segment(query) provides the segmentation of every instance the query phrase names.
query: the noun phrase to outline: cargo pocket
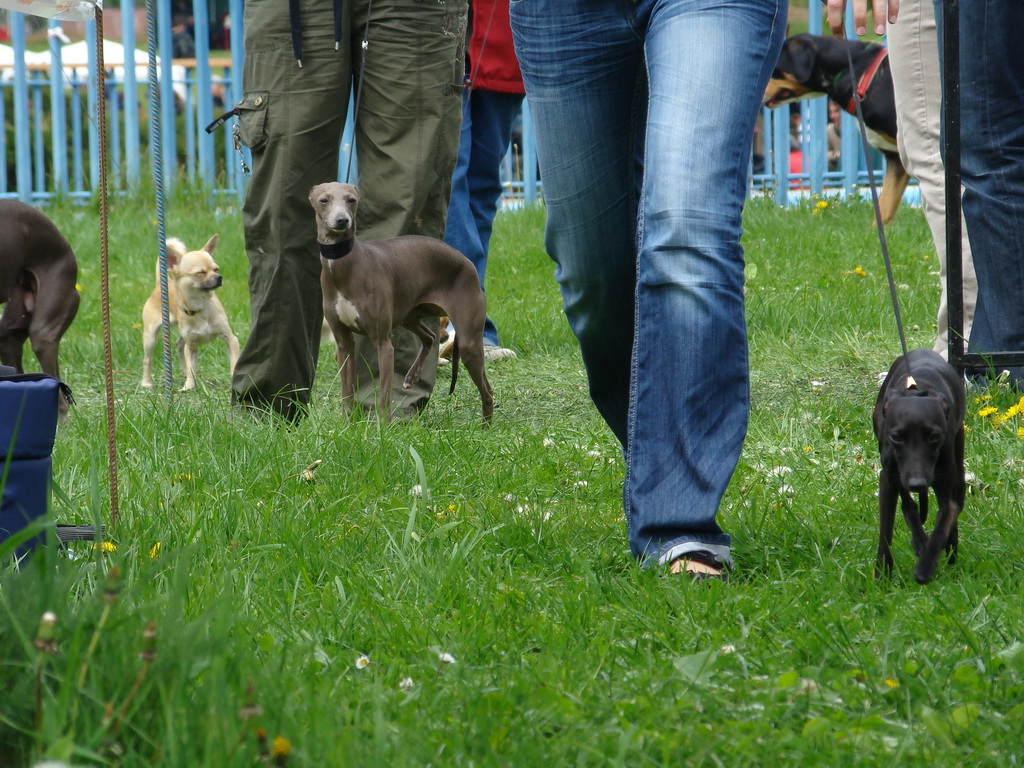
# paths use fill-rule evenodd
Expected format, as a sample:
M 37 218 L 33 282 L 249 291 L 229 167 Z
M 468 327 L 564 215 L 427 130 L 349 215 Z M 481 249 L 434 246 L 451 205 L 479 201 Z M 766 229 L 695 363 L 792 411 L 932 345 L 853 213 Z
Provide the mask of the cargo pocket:
M 267 107 L 270 95 L 265 90 L 245 94 L 241 102 L 236 105 L 238 112 L 239 137 L 242 143 L 251 150 L 259 150 L 267 141 Z

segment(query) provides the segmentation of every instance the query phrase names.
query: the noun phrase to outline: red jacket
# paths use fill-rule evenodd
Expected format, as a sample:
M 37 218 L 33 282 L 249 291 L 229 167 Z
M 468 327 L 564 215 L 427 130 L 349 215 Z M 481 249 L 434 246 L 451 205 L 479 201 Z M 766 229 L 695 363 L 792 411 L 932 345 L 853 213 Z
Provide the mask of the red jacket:
M 471 0 L 471 31 L 467 54 L 468 87 L 522 95 L 525 91 L 519 65 L 515 55 L 509 17 L 509 0 Z

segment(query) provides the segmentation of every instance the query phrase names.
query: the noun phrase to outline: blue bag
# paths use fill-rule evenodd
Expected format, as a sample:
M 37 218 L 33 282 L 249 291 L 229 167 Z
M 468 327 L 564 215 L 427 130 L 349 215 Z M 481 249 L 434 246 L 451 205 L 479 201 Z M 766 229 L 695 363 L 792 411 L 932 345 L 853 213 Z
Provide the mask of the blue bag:
M 70 390 L 60 380 L 45 374 L 0 375 L 0 490 L 0 544 L 35 522 L 44 519 L 48 511 L 52 470 L 52 454 L 59 412 L 59 397 L 64 396 L 70 401 Z M 41 533 L 21 543 L 14 550 L 14 556 L 19 558 L 30 552 L 42 539 Z

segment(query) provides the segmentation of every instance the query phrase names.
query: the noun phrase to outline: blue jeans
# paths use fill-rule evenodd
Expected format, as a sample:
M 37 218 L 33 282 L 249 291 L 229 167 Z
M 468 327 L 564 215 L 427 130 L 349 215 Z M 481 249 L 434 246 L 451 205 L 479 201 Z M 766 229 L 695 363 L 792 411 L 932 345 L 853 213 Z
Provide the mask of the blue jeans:
M 978 280 L 978 302 L 970 338 L 971 352 L 1024 351 L 1024 55 L 1024 4 L 1016 0 L 960 0 L 961 152 L 963 208 Z M 1012 379 L 1020 385 L 1024 378 L 1024 367 L 1011 368 Z
M 501 192 L 500 165 L 509 148 L 512 125 L 520 110 L 524 96 L 485 90 L 465 90 L 463 94 L 463 114 L 458 161 L 453 177 L 444 241 L 470 258 L 476 268 L 483 288 L 491 234 Z M 484 330 L 485 343 L 498 346 L 498 331 L 488 316 Z
M 594 403 L 623 446 L 627 465 L 624 500 L 631 550 L 637 558 L 665 563 L 689 551 L 706 550 L 728 563 L 730 538 L 716 522 L 717 509 L 737 462 L 747 427 L 749 395 L 740 223 L 753 131 L 765 86 L 777 60 L 786 25 L 786 0 L 521 0 L 511 4 L 512 26 L 536 133 L 547 213 L 546 248 L 554 261 L 568 321 L 580 344 Z

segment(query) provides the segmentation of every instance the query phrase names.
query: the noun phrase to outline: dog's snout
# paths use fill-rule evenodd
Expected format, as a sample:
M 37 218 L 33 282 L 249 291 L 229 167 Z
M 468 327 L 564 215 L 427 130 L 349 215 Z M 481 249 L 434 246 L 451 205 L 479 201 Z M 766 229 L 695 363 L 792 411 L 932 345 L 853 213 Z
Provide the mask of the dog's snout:
M 339 231 L 348 230 L 351 226 L 351 217 L 342 214 L 334 217 L 330 224 L 332 229 Z
M 922 493 L 927 492 L 931 484 L 928 478 L 923 475 L 914 475 L 906 479 L 906 485 L 911 492 L 918 493 Z

